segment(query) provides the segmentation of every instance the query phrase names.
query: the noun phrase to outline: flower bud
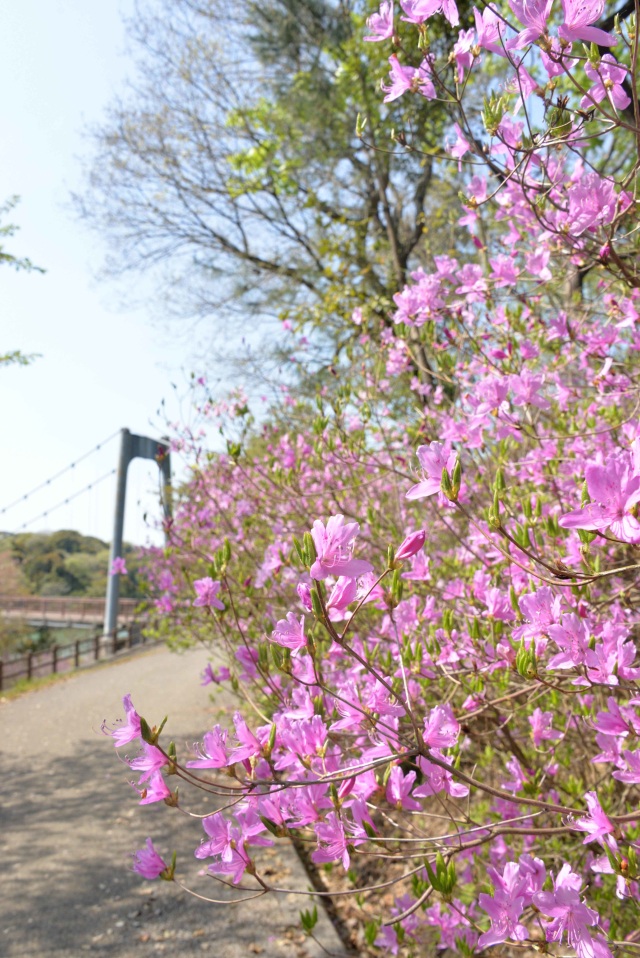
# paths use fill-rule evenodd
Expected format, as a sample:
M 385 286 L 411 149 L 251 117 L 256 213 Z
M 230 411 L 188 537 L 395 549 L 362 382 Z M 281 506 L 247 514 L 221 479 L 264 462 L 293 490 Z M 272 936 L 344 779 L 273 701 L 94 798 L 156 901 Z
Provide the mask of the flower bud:
M 425 542 L 426 536 L 425 530 L 419 530 L 408 535 L 401 544 L 395 556 L 395 561 L 401 561 L 410 558 L 419 552 L 423 547 Z

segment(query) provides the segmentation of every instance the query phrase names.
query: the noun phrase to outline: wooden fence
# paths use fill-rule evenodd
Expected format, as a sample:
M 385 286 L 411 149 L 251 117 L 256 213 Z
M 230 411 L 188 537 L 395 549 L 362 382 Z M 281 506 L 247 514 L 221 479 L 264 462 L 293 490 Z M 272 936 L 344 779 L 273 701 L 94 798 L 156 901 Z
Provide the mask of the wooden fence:
M 9 688 L 21 679 L 31 679 L 58 673 L 69 672 L 89 663 L 112 657 L 121 651 L 135 646 L 147 644 L 150 640 L 146 638 L 142 629 L 131 626 L 124 637 L 110 637 L 97 634 L 91 637 L 76 641 L 67 645 L 54 646 L 40 652 L 29 652 L 19 657 L 0 660 L 0 691 Z

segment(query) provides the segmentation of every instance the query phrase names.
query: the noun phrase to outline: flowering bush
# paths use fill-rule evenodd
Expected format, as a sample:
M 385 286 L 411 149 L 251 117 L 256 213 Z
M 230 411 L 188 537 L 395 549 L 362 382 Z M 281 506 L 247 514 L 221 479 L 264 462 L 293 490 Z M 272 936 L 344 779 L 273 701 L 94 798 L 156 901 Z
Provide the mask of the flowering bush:
M 224 807 L 203 819 L 204 839 L 194 852 L 214 879 L 237 885 L 240 896 L 273 891 L 260 862 L 260 847 L 291 834 L 306 843 L 317 866 L 344 869 L 360 906 L 367 945 L 392 954 L 433 946 L 471 955 L 497 944 L 597 958 L 637 948 L 640 751 L 640 663 L 637 655 L 640 462 L 637 217 L 638 124 L 636 24 L 629 5 L 603 21 L 603 3 L 488 5 L 474 12 L 475 28 L 459 30 L 447 62 L 439 64 L 429 50 L 427 21 L 438 14 L 459 25 L 454 0 L 402 0 L 402 18 L 386 0 L 368 22 L 367 41 L 392 44 L 386 99 L 410 95 L 446 100 L 456 117 L 450 155 L 477 163 L 460 177 L 469 247 L 414 271 L 384 323 L 358 310 L 362 366 L 334 395 L 320 396 L 313 417 L 303 401 L 296 407 L 309 426 L 294 439 L 267 425 L 258 439 L 228 440 L 228 453 L 200 463 L 170 532 L 172 545 L 150 568 L 160 607 L 177 634 L 216 638 L 215 660 L 202 681 L 230 683 L 249 710 L 206 732 L 193 757 L 180 757 L 125 699 L 127 723 L 112 734 L 118 747 L 138 738 L 143 752 L 128 763 L 140 776 L 141 802 L 183 803 L 171 781 L 226 797 Z M 141 875 L 180 880 L 149 842 L 135 860 Z M 470 78 L 482 67 L 486 98 L 476 125 Z M 404 131 L 397 131 L 398 149 L 419 149 Z

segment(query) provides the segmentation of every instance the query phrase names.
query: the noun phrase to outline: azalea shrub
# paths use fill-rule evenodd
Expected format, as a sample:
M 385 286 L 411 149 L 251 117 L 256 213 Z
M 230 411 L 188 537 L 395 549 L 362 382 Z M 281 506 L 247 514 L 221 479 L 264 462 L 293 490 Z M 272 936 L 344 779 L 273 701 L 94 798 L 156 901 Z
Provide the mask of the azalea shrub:
M 225 410 L 226 422 L 241 428 L 222 455 L 194 451 L 194 473 L 171 526 L 169 549 L 148 559 L 150 580 L 169 632 L 179 641 L 210 640 L 213 660 L 202 681 L 228 685 L 239 697 L 233 722 L 207 729 L 193 754 L 182 754 L 125 699 L 126 721 L 111 731 L 117 747 L 139 742 L 141 755 L 127 760 L 139 777 L 140 802 L 182 806 L 192 788 L 217 797 L 195 851 L 213 881 L 232 885 L 239 898 L 276 892 L 261 861 L 261 848 L 293 835 L 318 869 L 343 874 L 362 917 L 361 949 L 408 955 L 449 949 L 469 956 L 494 947 L 597 958 L 638 950 L 640 731 L 639 591 L 640 420 L 638 310 L 638 42 L 633 4 L 605 13 L 602 1 L 489 4 L 473 11 L 473 25 L 460 29 L 455 0 L 388 0 L 369 19 L 364 41 L 390 45 L 390 74 L 382 95 L 439 99 L 451 110 L 451 133 L 439 162 L 460 164 L 461 223 L 468 231 L 461 248 L 416 266 L 388 315 L 357 309 L 359 357 L 316 402 L 290 399 L 295 434 L 274 421 L 247 429 L 248 409 L 238 398 Z M 161 835 L 136 854 L 134 868 L 145 877 L 180 881 L 179 859 L 166 860 Z M 441 62 L 429 50 L 429 20 L 443 16 L 452 29 L 450 57 Z M 419 130 L 397 130 L 392 150 L 420 150 Z M 214 419 L 222 410 L 206 399 L 200 409 Z M 305 911 L 302 925 L 313 935 L 315 914 Z

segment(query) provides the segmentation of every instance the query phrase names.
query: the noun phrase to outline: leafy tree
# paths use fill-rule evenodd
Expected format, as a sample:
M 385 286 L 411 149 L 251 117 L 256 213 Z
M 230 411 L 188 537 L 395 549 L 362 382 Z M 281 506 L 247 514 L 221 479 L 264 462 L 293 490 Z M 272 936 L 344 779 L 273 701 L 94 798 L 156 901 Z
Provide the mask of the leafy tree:
M 17 270 L 34 271 L 44 273 L 43 269 L 34 265 L 27 257 L 18 257 L 6 251 L 4 245 L 0 242 L 0 265 L 8 265 Z M 19 350 L 13 350 L 0 355 L 0 367 L 11 365 L 28 365 L 36 358 L 38 354 L 25 354 Z M 13 210 L 18 201 L 18 196 L 13 196 L 0 205 L 0 221 Z M 13 237 L 19 227 L 13 224 L 0 225 L 0 239 Z
M 415 96 L 409 109 L 403 100 L 384 104 L 376 90 L 389 71 L 388 52 L 359 40 L 371 7 L 360 0 L 270 0 L 265 5 L 248 1 L 232 9 L 218 0 L 164 0 L 141 5 L 129 28 L 138 59 L 137 77 L 127 97 L 113 106 L 103 126 L 93 131 L 94 154 L 86 192 L 75 200 L 85 218 L 112 242 L 113 255 L 108 264 L 113 273 L 146 270 L 162 274 L 169 299 L 183 311 L 249 326 L 275 316 L 316 331 L 314 342 L 329 359 L 360 332 L 349 319 L 355 306 L 386 317 L 393 295 L 428 252 L 449 251 L 458 232 L 452 211 L 457 189 L 439 172 L 436 160 L 447 116 L 440 104 Z M 394 131 L 416 130 L 410 151 L 393 142 Z M 429 34 L 433 50 L 442 46 L 445 30 L 438 26 Z M 405 41 L 418 50 L 412 33 Z
M 0 243 L 0 264 L 8 265 L 17 270 L 34 271 L 44 273 L 43 269 L 33 264 L 32 261 L 25 257 L 19 257 L 6 251 L 4 245 Z M 20 198 L 16 196 L 13 196 L 0 205 L 0 219 L 2 219 L 14 209 Z M 12 238 L 19 228 L 14 224 L 5 224 L 0 226 L 0 238 Z

